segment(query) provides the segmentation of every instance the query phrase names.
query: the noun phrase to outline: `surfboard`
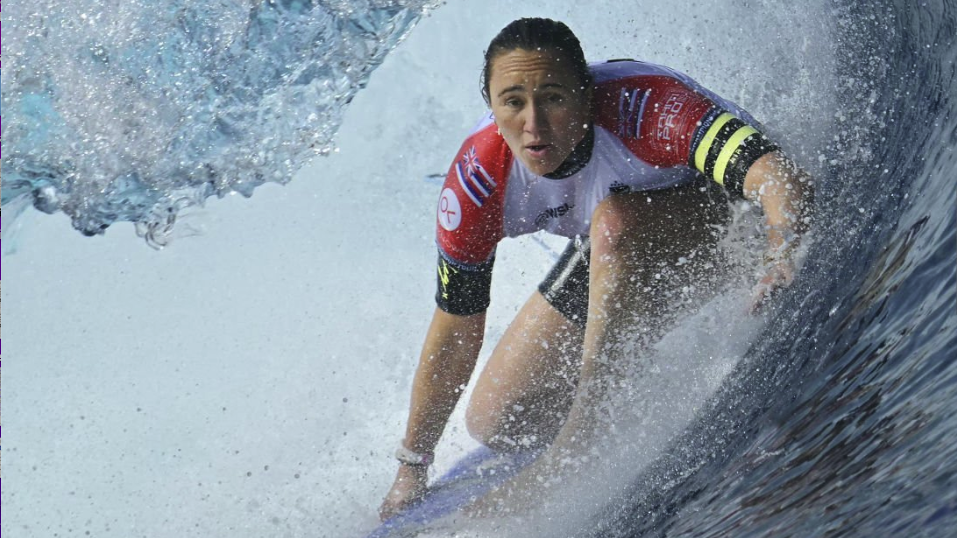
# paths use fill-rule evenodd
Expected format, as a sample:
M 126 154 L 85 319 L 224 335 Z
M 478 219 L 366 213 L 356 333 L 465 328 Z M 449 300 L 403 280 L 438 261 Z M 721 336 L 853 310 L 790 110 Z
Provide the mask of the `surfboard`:
M 458 461 L 443 475 L 433 483 L 424 499 L 417 504 L 383 522 L 368 538 L 393 538 L 412 537 L 429 529 L 430 525 L 444 517 L 454 513 L 468 505 L 473 499 L 478 498 L 516 474 L 535 459 L 536 451 L 527 451 L 504 454 L 496 453 L 485 447 L 481 447 L 466 455 Z

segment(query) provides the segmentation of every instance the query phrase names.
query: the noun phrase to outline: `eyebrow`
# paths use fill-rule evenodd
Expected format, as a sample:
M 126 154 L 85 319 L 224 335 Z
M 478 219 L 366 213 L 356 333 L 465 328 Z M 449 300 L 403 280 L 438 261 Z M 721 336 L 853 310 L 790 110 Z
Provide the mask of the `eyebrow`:
M 498 96 L 501 96 L 509 92 L 514 91 L 525 90 L 525 85 L 517 84 L 506 88 L 499 92 Z M 539 87 L 540 89 L 559 88 L 565 88 L 565 85 L 555 82 L 548 82 Z

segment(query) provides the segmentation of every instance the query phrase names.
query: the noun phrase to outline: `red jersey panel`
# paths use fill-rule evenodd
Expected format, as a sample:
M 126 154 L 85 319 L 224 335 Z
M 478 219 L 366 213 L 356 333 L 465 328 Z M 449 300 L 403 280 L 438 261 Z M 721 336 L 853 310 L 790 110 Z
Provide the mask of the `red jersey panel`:
M 488 122 L 465 141 L 447 174 L 437 209 L 437 242 L 441 250 L 453 261 L 470 265 L 480 264 L 490 258 L 498 242 L 504 236 L 502 215 L 507 177 L 513 161 L 513 155 L 493 122 Z
M 449 169 L 437 208 L 437 243 L 447 261 L 462 268 L 473 268 L 491 259 L 498 241 L 507 236 L 512 237 L 541 230 L 567 237 L 587 234 L 593 210 L 605 197 L 622 192 L 637 192 L 668 188 L 692 182 L 704 173 L 724 185 L 727 177 L 737 186 L 753 159 L 774 147 L 759 141 L 758 125 L 743 109 L 705 89 L 685 75 L 662 66 L 634 61 L 616 61 L 589 66 L 595 79 L 592 108 L 594 143 L 588 163 L 564 179 L 548 179 L 533 174 L 512 154 L 489 113 L 465 141 Z
M 639 75 L 607 81 L 596 86 L 594 94 L 596 124 L 617 135 L 633 154 L 650 164 L 663 167 L 688 165 L 694 135 L 703 118 L 716 105 L 711 100 L 673 77 L 658 75 Z

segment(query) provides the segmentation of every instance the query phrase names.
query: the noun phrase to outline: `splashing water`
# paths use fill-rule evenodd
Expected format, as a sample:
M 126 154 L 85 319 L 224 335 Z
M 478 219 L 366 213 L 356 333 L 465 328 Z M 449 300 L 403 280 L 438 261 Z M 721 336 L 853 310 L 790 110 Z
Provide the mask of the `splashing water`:
M 82 0 L 68 3 L 48 1 L 13 4 L 6 13 L 5 67 L 2 71 L 2 107 L 8 112 L 1 128 L 4 144 L 3 205 L 23 195 L 42 211 L 67 213 L 76 229 L 87 235 L 100 234 L 115 221 L 132 221 L 151 245 L 162 246 L 180 210 L 235 191 L 248 197 L 264 181 L 285 183 L 308 158 L 331 150 L 344 107 L 365 83 L 371 72 L 437 0 L 370 0 L 360 1 L 278 0 L 237 2 L 217 0 L 155 2 L 107 0 Z

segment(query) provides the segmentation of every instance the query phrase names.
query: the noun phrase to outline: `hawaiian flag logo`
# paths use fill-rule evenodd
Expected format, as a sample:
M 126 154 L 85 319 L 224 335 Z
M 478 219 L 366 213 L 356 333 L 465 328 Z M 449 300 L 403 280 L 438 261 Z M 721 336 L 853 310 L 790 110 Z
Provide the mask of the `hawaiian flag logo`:
M 619 101 L 619 118 L 618 135 L 622 137 L 638 138 L 642 114 L 650 91 L 637 88 L 630 89 L 622 88 L 620 92 Z
M 461 186 L 468 197 L 479 207 L 486 201 L 497 184 L 484 168 L 480 162 L 473 145 L 463 154 L 462 158 L 455 166 L 456 173 Z

